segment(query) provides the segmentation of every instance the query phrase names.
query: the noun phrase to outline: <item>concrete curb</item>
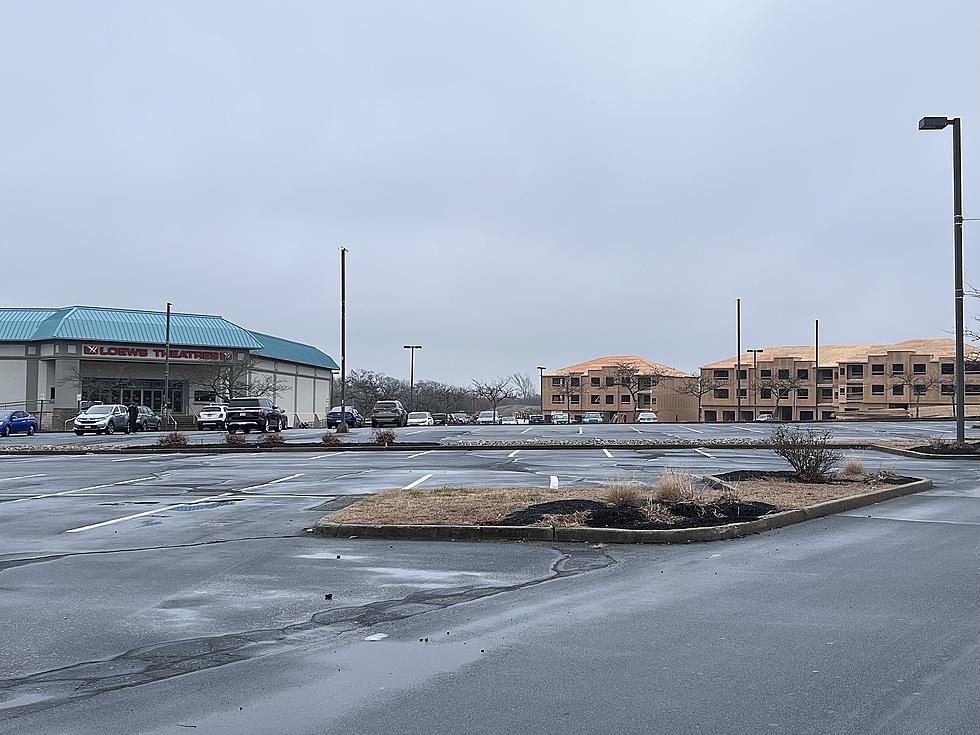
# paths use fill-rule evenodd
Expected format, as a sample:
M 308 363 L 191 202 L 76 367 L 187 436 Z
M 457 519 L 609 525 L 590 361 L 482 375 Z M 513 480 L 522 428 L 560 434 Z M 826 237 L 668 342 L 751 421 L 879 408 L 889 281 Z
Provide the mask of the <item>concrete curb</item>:
M 949 459 L 956 460 L 960 460 L 975 461 L 980 460 L 980 452 L 972 454 L 932 454 L 894 447 L 880 446 L 871 446 L 870 449 L 890 454 L 918 459 L 945 460 Z
M 779 512 L 749 522 L 702 528 L 659 530 L 641 530 L 602 528 L 582 528 L 535 526 L 390 525 L 339 524 L 330 522 L 326 516 L 312 528 L 314 534 L 332 538 L 379 538 L 408 540 L 581 542 L 596 543 L 680 543 L 701 542 L 731 539 L 777 529 L 793 524 L 846 511 L 932 488 L 934 483 L 928 479 L 918 479 L 912 482 L 818 504 L 801 509 Z

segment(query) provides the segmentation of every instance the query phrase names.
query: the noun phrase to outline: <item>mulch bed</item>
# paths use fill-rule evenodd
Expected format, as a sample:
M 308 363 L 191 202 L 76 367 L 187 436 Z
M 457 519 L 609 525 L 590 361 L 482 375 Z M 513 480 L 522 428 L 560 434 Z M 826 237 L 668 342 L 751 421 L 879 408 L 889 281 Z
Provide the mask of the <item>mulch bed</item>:
M 954 443 L 949 444 L 916 446 L 911 448 L 912 451 L 940 456 L 945 455 L 971 455 L 980 452 L 980 444 L 976 443 L 967 443 L 964 445 L 958 445 Z
M 808 484 L 798 478 L 793 471 L 738 470 L 716 475 L 718 479 L 728 482 L 764 481 L 764 480 L 795 483 Z M 910 482 L 913 479 L 892 474 L 882 474 L 869 476 L 874 478 L 874 484 L 898 485 Z M 835 476 L 828 484 L 853 484 L 860 485 L 867 484 L 865 478 L 861 477 L 852 478 L 844 476 Z

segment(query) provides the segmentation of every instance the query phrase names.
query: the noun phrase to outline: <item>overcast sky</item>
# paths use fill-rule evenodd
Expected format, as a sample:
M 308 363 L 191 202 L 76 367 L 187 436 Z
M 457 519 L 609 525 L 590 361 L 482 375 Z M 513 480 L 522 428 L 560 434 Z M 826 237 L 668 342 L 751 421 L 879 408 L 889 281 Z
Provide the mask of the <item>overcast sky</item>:
M 980 3 L 883 0 L 556 2 L 202 2 L 50 2 L 0 1 L 0 234 L 6 306 L 82 304 L 154 309 L 171 300 L 179 311 L 220 314 L 245 327 L 314 344 L 339 359 L 339 245 L 349 247 L 348 365 L 408 375 L 407 343 L 423 344 L 416 376 L 454 381 L 559 366 L 606 354 L 636 354 L 686 370 L 735 353 L 735 298 L 743 299 L 743 347 L 808 343 L 819 317 L 823 342 L 879 342 L 947 336 L 952 327 L 951 132 L 917 132 L 923 114 L 964 117 L 965 216 L 980 217 L 980 43 Z M 980 285 L 980 222 L 966 225 L 967 280 Z

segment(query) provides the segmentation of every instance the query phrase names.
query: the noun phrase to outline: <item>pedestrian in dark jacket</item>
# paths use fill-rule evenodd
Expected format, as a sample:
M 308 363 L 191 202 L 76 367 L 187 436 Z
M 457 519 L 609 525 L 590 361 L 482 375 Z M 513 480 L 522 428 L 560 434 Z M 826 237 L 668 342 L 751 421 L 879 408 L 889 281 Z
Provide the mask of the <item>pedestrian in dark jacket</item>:
M 130 432 L 135 433 L 137 430 L 137 423 L 138 409 L 135 403 L 131 403 L 128 408 L 129 424 L 129 428 Z

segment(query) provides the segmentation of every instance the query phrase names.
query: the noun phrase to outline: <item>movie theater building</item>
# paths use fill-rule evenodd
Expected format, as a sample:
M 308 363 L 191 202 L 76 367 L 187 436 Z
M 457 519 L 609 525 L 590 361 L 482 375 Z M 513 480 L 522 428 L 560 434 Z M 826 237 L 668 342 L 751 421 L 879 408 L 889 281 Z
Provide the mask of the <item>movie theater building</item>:
M 36 414 L 45 429 L 62 430 L 65 422 L 76 414 L 81 401 L 146 405 L 158 412 L 163 408 L 166 331 L 166 313 L 81 306 L 58 308 L 0 308 L 0 408 L 19 408 Z M 182 427 L 194 426 L 193 416 L 204 405 L 216 399 L 214 386 L 231 378 L 255 388 L 264 386 L 267 395 L 289 415 L 290 426 L 324 417 L 331 404 L 334 372 L 339 369 L 334 360 L 316 347 L 248 330 L 219 316 L 173 313 L 171 319 L 169 390 L 171 409 Z

